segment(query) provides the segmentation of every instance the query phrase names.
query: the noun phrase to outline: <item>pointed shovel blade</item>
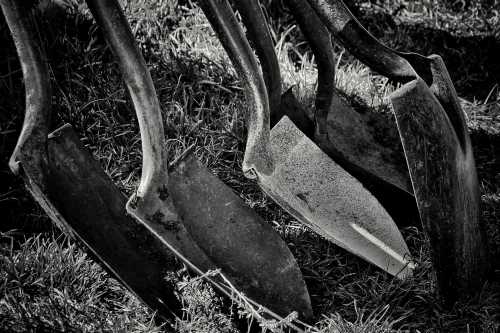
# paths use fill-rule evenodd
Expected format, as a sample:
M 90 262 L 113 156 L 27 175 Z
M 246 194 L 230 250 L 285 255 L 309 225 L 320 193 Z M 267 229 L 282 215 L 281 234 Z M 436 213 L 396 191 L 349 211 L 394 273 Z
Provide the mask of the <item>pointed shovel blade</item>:
M 300 221 L 329 240 L 372 263 L 393 275 L 402 278 L 412 275 L 413 266 L 407 246 L 394 222 L 377 200 L 353 177 L 333 161 L 306 136 L 285 116 L 271 131 L 271 146 L 275 167 L 271 175 L 259 174 L 259 183 L 265 192 Z

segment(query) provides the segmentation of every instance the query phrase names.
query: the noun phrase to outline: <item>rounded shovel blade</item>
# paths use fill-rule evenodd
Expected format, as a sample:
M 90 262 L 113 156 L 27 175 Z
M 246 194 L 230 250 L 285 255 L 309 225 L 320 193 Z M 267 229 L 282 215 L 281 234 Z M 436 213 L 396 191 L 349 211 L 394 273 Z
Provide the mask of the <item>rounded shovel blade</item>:
M 252 299 L 281 315 L 286 315 L 295 310 L 304 318 L 310 317 L 312 313 L 309 295 L 297 263 L 286 244 L 272 228 L 266 223 L 227 186 L 204 166 L 193 155 L 179 161 L 170 173 L 169 188 L 174 203 L 184 225 L 191 236 L 213 262 L 235 285 L 239 289 Z
M 422 224 L 430 242 L 431 252 L 440 294 L 449 305 L 459 297 L 481 289 L 490 268 L 486 238 L 480 218 L 480 196 L 475 163 L 470 139 L 459 103 L 449 76 L 440 58 L 434 58 L 433 71 L 435 86 L 428 87 L 422 79 L 418 78 L 404 85 L 393 93 L 391 99 L 411 176 Z
M 336 244 L 374 264 L 393 275 L 402 278 L 411 275 L 414 266 L 411 262 L 408 249 L 395 223 L 373 195 L 364 188 L 362 184 L 333 161 L 295 126 L 289 118 L 285 117 L 271 130 L 271 145 L 275 166 L 273 173 L 269 175 L 259 174 L 259 184 L 271 197 L 300 221 Z
M 177 166 L 162 178 L 155 180 L 154 191 L 150 191 L 142 197 L 132 197 L 127 204 L 127 210 L 154 234 L 194 272 L 202 274 L 210 270 L 220 269 L 222 274 L 240 291 L 252 299 L 280 315 L 286 315 L 295 310 L 305 319 L 313 316 L 308 293 L 300 271 L 292 255 L 286 245 L 273 229 L 265 224 L 258 215 L 248 207 L 221 181 L 194 158 L 185 157 L 174 164 Z M 228 296 L 230 291 L 220 290 Z M 216 282 L 221 282 L 219 277 L 215 277 Z
M 49 202 L 57 208 L 57 212 L 64 217 L 64 229 L 69 230 L 81 240 L 113 274 L 117 278 L 151 307 L 163 316 L 171 318 L 174 313 L 180 314 L 181 306 L 174 292 L 174 287 L 165 280 L 166 273 L 174 268 L 174 259 L 169 250 L 139 223 L 127 215 L 125 208 L 126 199 L 89 152 L 83 146 L 71 126 L 66 125 L 49 134 L 48 149 L 50 160 Z

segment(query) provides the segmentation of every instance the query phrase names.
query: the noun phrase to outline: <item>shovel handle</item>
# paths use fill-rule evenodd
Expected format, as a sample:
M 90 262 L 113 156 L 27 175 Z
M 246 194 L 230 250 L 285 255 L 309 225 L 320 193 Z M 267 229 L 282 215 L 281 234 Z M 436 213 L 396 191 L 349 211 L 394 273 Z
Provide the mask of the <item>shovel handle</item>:
M 278 113 L 281 102 L 282 83 L 279 63 L 275 52 L 274 45 L 267 21 L 258 0 L 233 0 L 234 5 L 240 14 L 246 29 L 247 36 L 256 53 L 262 68 L 263 76 L 267 90 L 271 115 L 271 119 L 279 117 Z
M 1 0 L 0 4 L 15 43 L 23 74 L 25 89 L 25 115 L 20 136 L 9 162 L 10 169 L 16 174 L 20 173 L 23 159 L 30 160 L 32 177 L 39 178 L 35 180 L 40 187 L 46 184 L 48 168 L 47 137 L 49 130 L 51 103 L 51 97 L 50 78 L 46 61 L 33 25 L 34 21 L 29 5 L 17 0 Z
M 457 95 L 447 70 L 441 58 L 435 55 L 427 57 L 414 53 L 398 52 L 382 44 L 363 27 L 341 0 L 307 0 L 330 31 L 350 52 L 368 66 L 385 76 L 400 83 L 406 83 L 415 79 L 419 76 L 423 79 L 437 98 L 450 119 L 456 134 L 464 151 L 468 149 L 467 143 L 468 139 L 467 128 L 464 116 L 459 103 Z
M 89 8 L 102 31 L 117 61 L 134 106 L 138 119 L 141 135 L 143 158 L 141 181 L 136 193 L 137 197 L 141 197 L 152 188 L 158 179 L 167 179 L 167 162 L 164 150 L 164 131 L 160 107 L 152 79 L 143 57 L 135 42 L 134 36 L 117 0 L 86 0 Z
M 242 168 L 245 175 L 250 178 L 256 178 L 256 171 L 263 174 L 271 174 L 273 169 L 273 163 L 270 151 L 270 114 L 268 98 L 262 74 L 256 58 L 227 0 L 200 0 L 199 4 L 217 35 L 233 64 L 239 76 L 243 82 L 246 100 L 248 104 L 248 135 L 244 160 Z
M 397 82 L 404 83 L 408 82 L 416 78 L 417 73 L 430 85 L 431 76 L 428 58 L 414 53 L 407 53 L 397 52 L 381 43 L 365 29 L 349 10 L 342 0 L 308 0 L 310 4 L 323 22 L 329 30 L 351 53 L 368 66 L 383 75 Z
M 287 5 L 290 9 L 302 32 L 308 41 L 314 55 L 317 66 L 318 76 L 318 85 L 315 103 L 315 121 L 319 133 L 326 133 L 326 119 L 332 103 L 335 86 L 335 57 L 330 33 L 306 0 L 288 0 Z

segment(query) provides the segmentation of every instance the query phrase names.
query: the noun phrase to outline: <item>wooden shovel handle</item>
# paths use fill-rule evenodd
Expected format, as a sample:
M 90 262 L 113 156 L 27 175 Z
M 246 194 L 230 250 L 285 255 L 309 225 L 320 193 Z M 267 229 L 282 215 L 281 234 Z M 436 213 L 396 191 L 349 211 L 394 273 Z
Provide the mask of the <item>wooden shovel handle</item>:
M 245 24 L 247 36 L 256 53 L 262 68 L 263 76 L 267 89 L 271 115 L 271 119 L 278 117 L 274 114 L 278 112 L 281 102 L 282 83 L 279 63 L 275 52 L 274 45 L 266 19 L 258 0 L 232 0 L 241 16 L 244 26 Z
M 270 151 L 270 124 L 269 120 L 270 114 L 268 98 L 262 74 L 256 58 L 227 0 L 200 0 L 199 4 L 219 38 L 239 76 L 243 82 L 246 100 L 248 107 L 248 135 L 243 167 L 243 171 L 247 177 L 256 178 L 255 170 L 266 175 L 272 173 L 273 163 Z
M 159 179 L 165 179 L 167 175 L 167 162 L 164 150 L 164 131 L 160 107 L 152 79 L 143 57 L 137 46 L 132 32 L 117 0 L 87 0 L 88 6 L 101 29 L 114 54 L 133 102 L 138 119 L 141 133 L 143 160 L 141 181 L 137 191 L 137 196 L 142 197 L 153 185 Z
M 20 136 L 9 162 L 10 169 L 16 174 L 20 174 L 22 161 L 26 159 L 31 162 L 23 166 L 32 168 L 30 173 L 39 186 L 43 187 L 46 183 L 48 170 L 47 137 L 49 130 L 51 103 L 51 94 L 50 79 L 45 58 L 33 26 L 34 20 L 29 6 L 18 0 L 1 0 L 0 4 L 15 43 L 23 74 L 25 89 L 25 116 Z

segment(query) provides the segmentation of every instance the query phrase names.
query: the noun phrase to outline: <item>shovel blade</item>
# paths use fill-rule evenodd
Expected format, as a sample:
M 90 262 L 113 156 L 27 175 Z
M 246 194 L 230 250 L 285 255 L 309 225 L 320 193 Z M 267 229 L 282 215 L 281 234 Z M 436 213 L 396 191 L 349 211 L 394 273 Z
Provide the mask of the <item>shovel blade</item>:
M 396 127 L 393 123 L 381 115 L 372 112 L 358 113 L 338 93 L 334 93 L 331 107 L 326 120 L 326 136 L 316 133 L 316 141 L 325 152 L 339 163 L 345 165 L 344 167 L 361 174 L 364 178 L 368 178 L 367 183 L 381 181 L 391 185 L 413 196 L 413 191 L 403 151 Z
M 66 125 L 49 134 L 48 146 L 50 171 L 49 175 L 49 197 L 44 198 L 56 209 L 57 215 L 65 217 L 54 222 L 59 223 L 64 222 L 64 229 L 70 230 L 93 252 L 109 271 L 149 306 L 163 316 L 169 318 L 175 313 L 180 314 L 181 306 L 174 293 L 173 287 L 165 279 L 166 273 L 174 268 L 175 260 L 168 249 L 139 223 L 127 215 L 125 208 L 126 199 L 105 173 L 97 162 L 83 146 L 71 126 Z M 52 217 L 53 213 L 47 212 Z
M 410 276 L 414 267 L 410 260 L 408 248 L 394 222 L 377 200 L 353 177 L 333 161 L 293 124 L 288 117 L 284 117 L 271 131 L 271 145 L 275 166 L 273 173 L 269 175 L 259 174 L 259 184 L 271 197 L 300 221 L 318 233 L 336 244 L 400 278 Z
M 301 318 L 309 318 L 312 314 L 309 296 L 301 273 L 295 259 L 285 243 L 270 225 L 266 223 L 250 208 L 226 185 L 214 175 L 193 156 L 189 156 L 180 161 L 170 174 L 169 187 L 176 208 L 186 228 L 195 241 L 211 259 L 215 266 L 219 268 L 234 282 L 235 286 L 252 299 L 283 316 L 297 310 Z
M 470 140 L 452 83 L 443 64 L 438 63 L 434 69 L 434 82 L 438 83 L 437 92 L 441 94 L 441 102 L 422 79 L 418 78 L 405 84 L 391 95 L 391 99 L 412 180 L 419 211 L 424 229 L 428 236 L 440 294 L 448 304 L 452 304 L 461 295 L 469 295 L 477 290 L 480 290 L 489 269 L 489 263 L 484 231 L 480 221 L 480 196 L 475 164 Z

